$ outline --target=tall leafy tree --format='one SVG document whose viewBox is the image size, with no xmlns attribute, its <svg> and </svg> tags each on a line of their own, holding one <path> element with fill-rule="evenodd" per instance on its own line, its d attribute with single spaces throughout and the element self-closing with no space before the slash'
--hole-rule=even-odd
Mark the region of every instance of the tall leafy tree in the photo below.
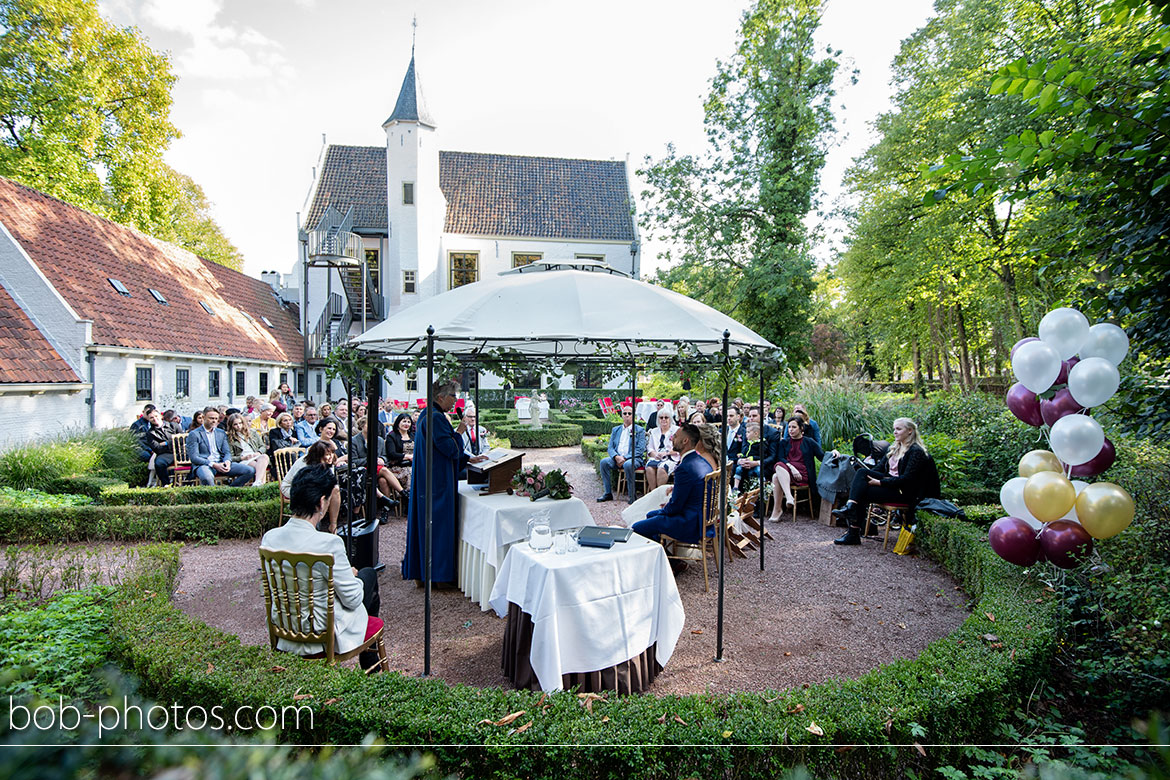
<svg viewBox="0 0 1170 780">
<path fill-rule="evenodd" d="M 649 235 L 663 235 L 672 248 L 663 258 L 672 264 L 658 274 L 658 282 L 724 310 L 784 349 L 792 362 L 804 362 L 809 350 L 813 262 L 805 219 L 813 208 L 833 119 L 830 106 L 839 53 L 828 51 L 819 56 L 813 38 L 821 19 L 821 3 L 806 0 L 759 0 L 743 15 L 738 46 L 732 58 L 719 62 L 704 107 L 709 150 L 702 156 L 678 155 L 671 146 L 663 159 L 648 161 L 643 173 L 650 185 L 642 223 Z"/>
<path fill-rule="evenodd" d="M 106 217 L 186 247 L 210 259 L 238 269 L 243 259 L 211 219 L 207 199 L 191 179 L 165 165 L 162 155 L 179 133 L 169 118 L 174 77 L 168 58 L 151 50 L 135 29 L 115 27 L 101 17 L 95 0 L 0 0 L 0 174 Z"/>
</svg>

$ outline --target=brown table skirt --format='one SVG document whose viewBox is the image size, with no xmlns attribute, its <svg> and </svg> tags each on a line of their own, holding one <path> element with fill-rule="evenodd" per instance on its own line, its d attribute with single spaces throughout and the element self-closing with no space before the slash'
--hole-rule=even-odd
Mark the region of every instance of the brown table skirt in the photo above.
<svg viewBox="0 0 1170 780">
<path fill-rule="evenodd" d="M 656 661 L 656 645 L 652 645 L 643 652 L 614 666 L 600 670 L 562 675 L 562 687 L 567 690 L 575 686 L 582 692 L 615 691 L 619 694 L 637 693 L 647 690 L 663 667 Z M 540 683 L 530 663 L 530 654 L 533 631 L 533 624 L 530 616 L 514 603 L 510 603 L 503 642 L 502 665 L 504 673 L 517 688 L 541 689 Z"/>
</svg>

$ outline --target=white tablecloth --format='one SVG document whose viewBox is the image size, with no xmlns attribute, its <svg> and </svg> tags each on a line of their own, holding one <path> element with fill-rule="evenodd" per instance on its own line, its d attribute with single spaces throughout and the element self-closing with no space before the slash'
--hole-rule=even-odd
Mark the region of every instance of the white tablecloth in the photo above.
<svg viewBox="0 0 1170 780">
<path fill-rule="evenodd" d="M 605 669 L 634 657 L 656 643 L 656 660 L 664 666 L 672 655 L 684 625 L 685 612 L 663 547 L 635 534 L 628 541 L 607 549 L 582 547 L 579 551 L 559 555 L 550 550 L 536 554 L 526 544 L 510 547 L 493 587 L 490 602 L 498 615 L 506 617 L 509 603 L 516 603 L 534 622 L 530 662 L 543 690 L 559 690 L 563 674 Z"/>
<path fill-rule="evenodd" d="M 541 499 L 535 502 L 526 497 L 505 494 L 483 495 L 474 487 L 459 483 L 461 537 L 458 586 L 463 593 L 480 604 L 482 611 L 489 610 L 489 600 L 497 570 L 503 561 L 510 545 L 527 537 L 528 521 L 537 510 L 549 510 L 552 531 L 582 527 L 594 523 L 583 501 L 575 497 L 563 500 Z"/>
</svg>

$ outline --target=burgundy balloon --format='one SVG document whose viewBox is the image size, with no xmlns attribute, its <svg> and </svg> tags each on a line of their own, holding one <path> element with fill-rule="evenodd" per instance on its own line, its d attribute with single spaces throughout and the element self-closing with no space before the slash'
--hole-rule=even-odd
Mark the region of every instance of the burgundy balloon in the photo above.
<svg viewBox="0 0 1170 780">
<path fill-rule="evenodd" d="M 1106 437 L 1101 451 L 1088 462 L 1071 467 L 1070 477 L 1094 477 L 1103 473 L 1112 466 L 1116 459 L 1116 451 L 1112 442 Z"/>
<path fill-rule="evenodd" d="M 1025 337 L 1017 342 L 1011 349 L 1009 358 L 1014 356 L 1017 349 L 1024 344 L 1031 342 L 1041 340 L 1037 337 Z"/>
<path fill-rule="evenodd" d="M 1093 549 L 1093 539 L 1085 529 L 1078 523 L 1062 520 L 1058 520 L 1045 525 L 1040 534 L 1040 543 L 1046 558 L 1059 568 L 1068 569 L 1074 568 L 1086 559 Z"/>
<path fill-rule="evenodd" d="M 1074 399 L 1070 391 L 1066 387 L 1056 392 L 1052 398 L 1040 401 L 1039 406 L 1043 424 L 1051 426 L 1058 420 L 1065 416 L 1082 412 L 1084 408 Z"/>
<path fill-rule="evenodd" d="M 1069 372 L 1073 366 L 1075 366 L 1081 359 L 1075 356 L 1066 360 L 1062 361 L 1061 369 L 1054 384 L 1067 384 Z"/>
<path fill-rule="evenodd" d="M 1044 422 L 1042 415 L 1041 403 L 1036 394 L 1027 388 L 1021 383 L 1017 382 L 1010 387 L 1006 396 L 1006 404 L 1010 411 L 1020 420 L 1033 427 L 1040 427 Z"/>
<path fill-rule="evenodd" d="M 1002 517 L 993 523 L 989 530 L 989 541 L 992 548 L 999 556 L 1010 563 L 1024 567 L 1033 565 L 1039 560 L 1041 553 L 1041 546 L 1037 536 L 1037 532 L 1022 519 L 1014 517 Z"/>
</svg>

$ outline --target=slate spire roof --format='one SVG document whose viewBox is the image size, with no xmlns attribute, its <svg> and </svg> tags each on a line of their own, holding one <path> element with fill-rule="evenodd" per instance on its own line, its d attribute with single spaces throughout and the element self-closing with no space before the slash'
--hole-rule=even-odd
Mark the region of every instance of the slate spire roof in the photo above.
<svg viewBox="0 0 1170 780">
<path fill-rule="evenodd" d="M 393 111 L 383 124 L 383 128 L 395 121 L 410 121 L 432 128 L 437 127 L 427 108 L 416 72 L 414 57 L 413 53 L 408 67 Z"/>
</svg>

